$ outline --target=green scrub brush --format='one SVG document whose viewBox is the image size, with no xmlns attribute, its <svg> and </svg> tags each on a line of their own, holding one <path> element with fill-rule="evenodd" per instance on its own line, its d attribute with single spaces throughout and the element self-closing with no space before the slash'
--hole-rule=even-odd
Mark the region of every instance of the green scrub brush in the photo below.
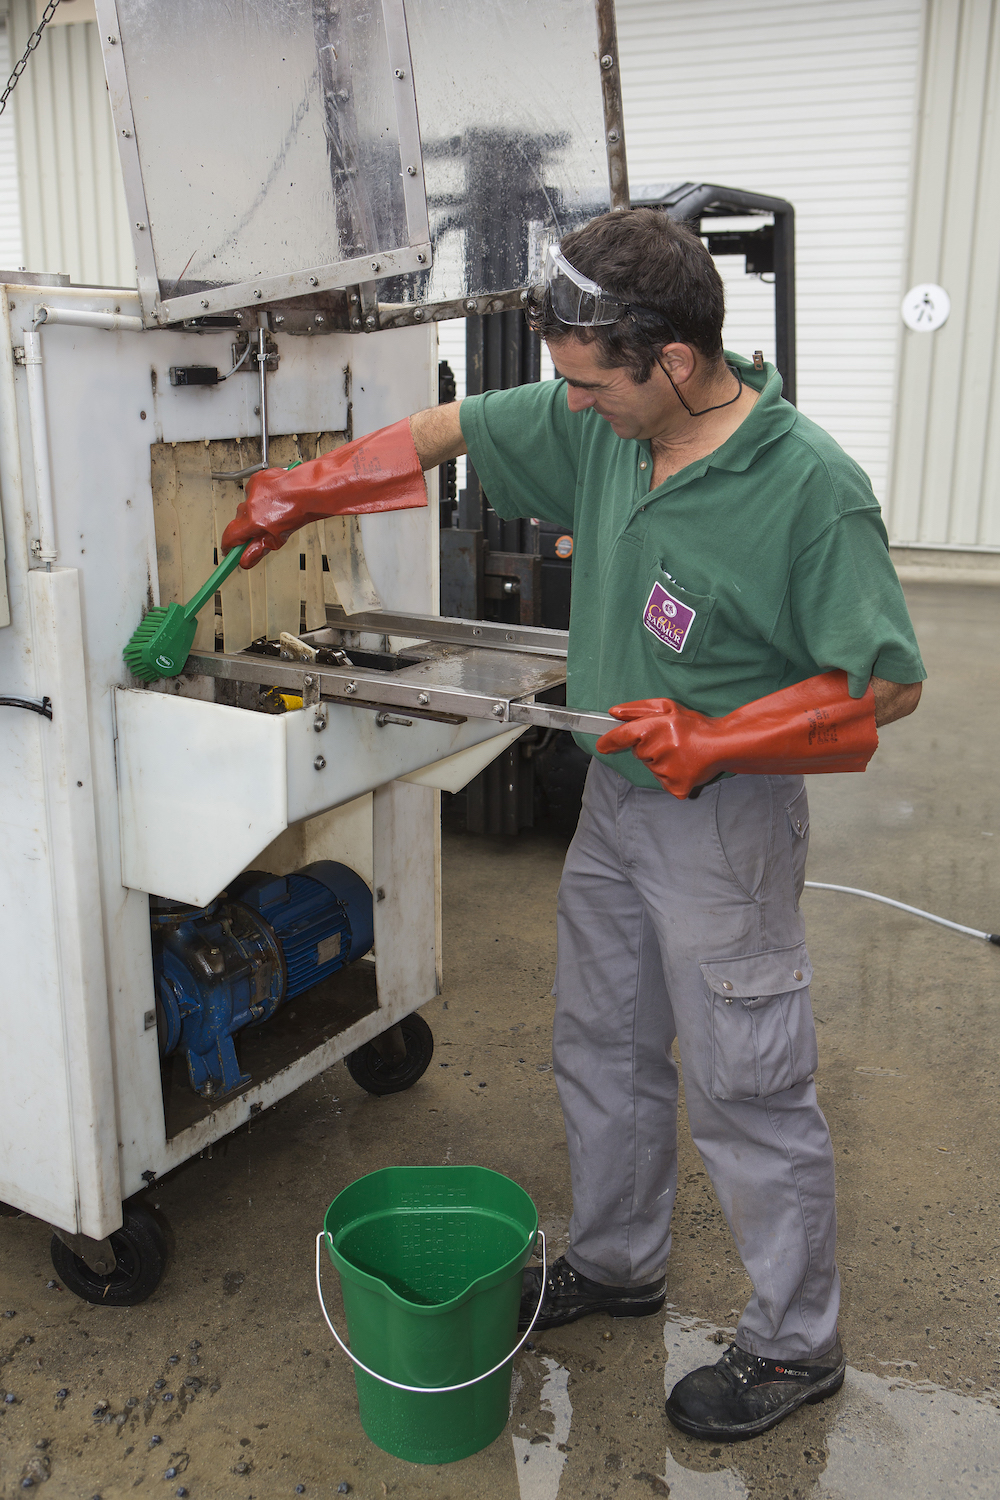
<svg viewBox="0 0 1000 1500">
<path fill-rule="evenodd" d="M 149 610 L 123 651 L 123 656 L 133 675 L 147 682 L 178 675 L 184 669 L 197 629 L 197 615 L 239 563 L 245 544 L 232 549 L 190 601 L 183 606 L 175 602 Z"/>
<path fill-rule="evenodd" d="M 235 569 L 247 544 L 232 549 L 198 592 L 183 606 L 174 603 L 149 610 L 123 651 L 123 657 L 135 676 L 147 682 L 178 675 L 184 668 L 196 633 L 198 613 Z M 286 467 L 290 470 L 300 465 L 303 461 L 299 459 Z"/>
</svg>

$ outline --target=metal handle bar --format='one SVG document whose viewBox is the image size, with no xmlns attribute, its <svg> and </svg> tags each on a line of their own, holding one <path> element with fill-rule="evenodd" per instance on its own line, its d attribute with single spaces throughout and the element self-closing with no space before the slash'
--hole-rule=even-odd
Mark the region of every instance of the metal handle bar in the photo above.
<svg viewBox="0 0 1000 1500">
<path fill-rule="evenodd" d="M 524 1345 L 533 1329 L 540 1313 L 545 1291 L 547 1268 L 545 1232 L 539 1228 L 537 1233 L 542 1243 L 542 1274 L 539 1298 L 531 1323 L 514 1349 L 489 1370 L 469 1380 L 453 1385 L 441 1387 L 420 1387 L 399 1383 L 372 1370 L 356 1357 L 340 1337 L 329 1316 L 323 1296 L 321 1281 L 321 1246 L 324 1238 L 330 1239 L 326 1230 L 318 1233 L 316 1240 L 316 1284 L 318 1297 L 325 1321 L 338 1345 L 358 1368 L 382 1383 L 402 1391 L 423 1394 L 441 1394 L 461 1390 L 481 1382 L 497 1372 L 515 1356 Z"/>
</svg>

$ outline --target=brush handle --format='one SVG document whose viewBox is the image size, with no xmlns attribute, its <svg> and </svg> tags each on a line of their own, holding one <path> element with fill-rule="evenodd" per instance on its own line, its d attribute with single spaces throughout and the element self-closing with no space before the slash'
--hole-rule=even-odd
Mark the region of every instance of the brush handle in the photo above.
<svg viewBox="0 0 1000 1500">
<path fill-rule="evenodd" d="M 232 549 L 192 598 L 183 606 L 182 615 L 188 621 L 198 614 L 201 609 L 238 565 L 247 543 Z"/>
<path fill-rule="evenodd" d="M 198 614 L 204 605 L 236 568 L 248 543 L 233 548 L 197 592 L 184 606 L 182 612 L 184 619 L 189 620 Z M 287 466 L 288 471 L 300 465 L 303 460 L 299 459 Z"/>
</svg>

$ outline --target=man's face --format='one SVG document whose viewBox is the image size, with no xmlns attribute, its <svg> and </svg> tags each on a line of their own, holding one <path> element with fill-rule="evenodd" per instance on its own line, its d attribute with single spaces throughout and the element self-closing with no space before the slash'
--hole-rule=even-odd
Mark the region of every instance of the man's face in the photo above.
<svg viewBox="0 0 1000 1500">
<path fill-rule="evenodd" d="M 660 433 L 676 402 L 669 384 L 655 366 L 650 381 L 635 385 L 628 370 L 622 368 L 606 369 L 598 363 L 594 346 L 569 337 L 547 343 L 557 372 L 567 380 L 567 398 L 570 411 L 577 412 L 592 408 L 607 421 L 620 439 L 652 439 Z"/>
</svg>

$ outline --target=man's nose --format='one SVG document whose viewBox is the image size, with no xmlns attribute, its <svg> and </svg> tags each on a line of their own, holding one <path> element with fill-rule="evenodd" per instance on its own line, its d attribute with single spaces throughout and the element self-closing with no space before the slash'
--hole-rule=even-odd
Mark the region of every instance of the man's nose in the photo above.
<svg viewBox="0 0 1000 1500">
<path fill-rule="evenodd" d="M 585 410 L 593 406 L 595 399 L 592 393 L 585 390 L 567 386 L 567 398 L 570 411 L 577 412 Z"/>
</svg>

